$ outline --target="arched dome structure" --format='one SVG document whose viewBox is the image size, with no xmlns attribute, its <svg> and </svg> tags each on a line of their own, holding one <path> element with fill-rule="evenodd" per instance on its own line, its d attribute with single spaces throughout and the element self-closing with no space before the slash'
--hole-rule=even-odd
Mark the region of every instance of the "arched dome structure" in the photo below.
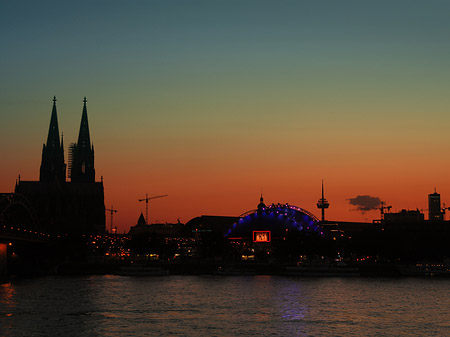
<svg viewBox="0 0 450 337">
<path fill-rule="evenodd" d="M 229 239 L 238 238 L 248 238 L 253 237 L 253 241 L 260 241 L 255 237 L 255 233 L 268 233 L 265 240 L 270 241 L 272 239 L 285 237 L 288 233 L 297 232 L 307 235 L 318 236 L 324 236 L 324 232 L 322 228 L 319 224 L 319 219 L 311 213 L 299 207 L 287 204 L 273 204 L 266 207 L 263 202 L 261 196 L 261 201 L 256 210 L 252 210 L 242 214 L 237 222 L 236 221 L 226 235 Z"/>
</svg>

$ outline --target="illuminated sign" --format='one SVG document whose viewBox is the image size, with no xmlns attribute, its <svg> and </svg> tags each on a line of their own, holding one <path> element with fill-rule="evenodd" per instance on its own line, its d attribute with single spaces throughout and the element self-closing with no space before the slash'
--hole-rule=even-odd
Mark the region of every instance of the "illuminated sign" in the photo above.
<svg viewBox="0 0 450 337">
<path fill-rule="evenodd" d="M 270 231 L 253 231 L 253 242 L 270 242 L 271 238 Z"/>
</svg>

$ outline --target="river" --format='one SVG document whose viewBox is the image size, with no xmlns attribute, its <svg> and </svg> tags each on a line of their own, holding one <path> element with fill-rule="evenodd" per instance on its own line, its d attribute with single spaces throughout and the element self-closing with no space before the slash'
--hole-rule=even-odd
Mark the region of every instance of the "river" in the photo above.
<svg viewBox="0 0 450 337">
<path fill-rule="evenodd" d="M 421 278 L 305 278 L 270 276 L 173 276 L 151 277 L 101 276 L 80 277 L 49 277 L 17 281 L 0 286 L 0 336 L 224 336 L 450 336 L 450 279 Z"/>
</svg>

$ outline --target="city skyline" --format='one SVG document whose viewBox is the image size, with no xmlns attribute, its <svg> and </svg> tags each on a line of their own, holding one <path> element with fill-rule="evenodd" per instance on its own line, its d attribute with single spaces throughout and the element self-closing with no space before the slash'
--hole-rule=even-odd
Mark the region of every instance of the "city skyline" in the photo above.
<svg viewBox="0 0 450 337">
<path fill-rule="evenodd" d="M 121 232 L 136 224 L 140 213 L 145 213 L 145 205 L 137 200 L 145 197 L 166 194 L 170 197 L 149 202 L 149 222 L 185 222 L 198 215 L 238 215 L 256 207 L 261 193 L 267 203 L 287 202 L 304 208 L 320 217 L 316 204 L 321 195 L 321 179 L 325 184 L 325 196 L 330 204 L 325 217 L 332 220 L 369 221 L 380 218 L 380 211 L 360 212 L 348 202 L 359 195 L 372 195 L 393 206 L 392 211 L 404 209 L 427 209 L 427 196 L 436 188 L 445 204 L 450 194 L 450 180 L 448 175 L 450 138 L 447 131 L 449 117 L 450 29 L 446 16 L 450 5 L 441 1 L 421 2 L 410 1 L 365 3 L 354 1 L 285 2 L 281 5 L 263 1 L 215 3 L 196 1 L 188 3 L 106 2 L 64 4 L 44 2 L 2 3 L 1 27 L 5 34 L 5 52 L 0 55 L 4 74 L 0 94 L 2 104 L 0 190 L 11 193 L 19 173 L 23 180 L 38 180 L 42 146 L 46 139 L 51 113 L 53 95 L 57 97 L 59 129 L 64 135 L 66 163 L 69 143 L 76 142 L 84 95 L 88 101 L 91 138 L 95 146 L 96 180 L 104 179 L 106 208 L 119 209 L 113 220 Z"/>
</svg>

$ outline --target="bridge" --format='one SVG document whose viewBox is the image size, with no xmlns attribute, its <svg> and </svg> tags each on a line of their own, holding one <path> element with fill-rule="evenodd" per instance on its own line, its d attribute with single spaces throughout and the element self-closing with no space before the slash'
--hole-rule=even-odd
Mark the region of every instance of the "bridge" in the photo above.
<svg viewBox="0 0 450 337">
<path fill-rule="evenodd" d="M 30 201 L 23 195 L 16 193 L 0 193 L 0 224 L 6 227 L 6 226 L 30 230 L 37 232 L 41 231 L 41 227 L 36 213 Z"/>
<path fill-rule="evenodd" d="M 54 236 L 46 232 L 40 223 L 36 213 L 32 205 L 28 199 L 22 195 L 17 193 L 0 193 L 0 280 L 6 277 L 7 271 L 8 259 L 15 258 L 15 250 L 19 251 L 24 251 L 25 247 L 31 255 L 34 249 L 39 246 L 47 245 Z"/>
<path fill-rule="evenodd" d="M 0 193 L 0 242 L 11 241 L 18 241 L 39 243 L 43 243 L 47 242 L 51 235 L 45 232 L 40 223 L 37 215 L 30 201 L 23 195 L 16 193 Z"/>
</svg>

